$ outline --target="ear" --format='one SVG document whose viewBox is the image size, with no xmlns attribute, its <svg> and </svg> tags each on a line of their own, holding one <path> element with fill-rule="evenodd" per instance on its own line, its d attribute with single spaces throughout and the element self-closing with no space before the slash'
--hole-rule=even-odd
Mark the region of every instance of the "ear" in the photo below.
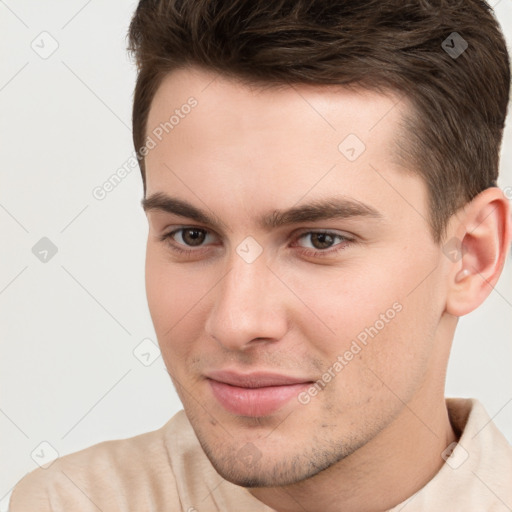
<svg viewBox="0 0 512 512">
<path fill-rule="evenodd" d="M 488 296 L 497 282 L 504 266 L 512 238 L 512 222 L 509 202 L 501 190 L 495 186 L 483 191 L 454 216 L 454 222 L 449 239 L 443 246 L 443 252 L 452 262 L 449 272 L 449 276 L 446 312 L 457 317 L 465 315 L 477 308 Z"/>
</svg>

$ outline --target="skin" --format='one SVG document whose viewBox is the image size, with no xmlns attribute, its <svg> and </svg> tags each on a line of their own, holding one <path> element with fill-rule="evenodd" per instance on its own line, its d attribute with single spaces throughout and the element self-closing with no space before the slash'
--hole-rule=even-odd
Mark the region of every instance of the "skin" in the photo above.
<svg viewBox="0 0 512 512">
<path fill-rule="evenodd" d="M 456 238 L 464 243 L 464 256 L 453 262 L 433 240 L 428 222 L 427 189 L 419 175 L 394 163 L 400 118 L 411 106 L 393 96 L 324 86 L 298 86 L 259 90 L 195 68 L 175 71 L 164 79 L 153 101 L 148 120 L 148 134 L 193 95 L 199 104 L 146 155 L 147 198 L 159 192 L 187 202 L 218 220 L 215 226 L 156 208 L 146 208 L 149 226 L 146 263 L 146 288 L 149 307 L 165 364 L 203 449 L 220 476 L 249 489 L 254 496 L 279 512 L 305 510 L 381 511 L 400 503 L 426 484 L 443 465 L 442 452 L 458 435 L 450 425 L 444 399 L 444 377 L 457 317 L 474 310 L 491 291 L 500 274 L 510 240 L 510 208 L 499 188 L 485 190 L 450 220 L 445 240 Z M 214 396 L 205 374 L 213 370 L 230 369 L 240 372 L 269 371 L 315 382 L 349 349 L 356 337 L 396 304 L 402 309 L 306 405 L 293 398 L 273 414 L 258 417 L 238 416 L 224 409 Z M 380 215 L 303 221 L 288 225 L 263 228 L 258 219 L 273 212 L 328 198 L 343 198 L 368 205 Z M 347 134 L 356 134 L 367 149 L 352 163 L 337 148 Z M 242 259 L 236 248 L 250 235 L 264 251 L 251 264 Z M 201 245 L 192 247 L 182 231 L 162 241 L 162 236 L 188 226 L 196 228 Z M 351 242 L 333 235 L 321 249 L 312 231 L 344 236 Z"/>
</svg>

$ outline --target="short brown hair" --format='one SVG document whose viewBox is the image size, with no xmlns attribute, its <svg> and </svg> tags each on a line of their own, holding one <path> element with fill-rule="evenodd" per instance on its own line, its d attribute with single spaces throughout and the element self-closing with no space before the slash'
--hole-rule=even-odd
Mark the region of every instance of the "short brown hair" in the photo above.
<svg viewBox="0 0 512 512">
<path fill-rule="evenodd" d="M 152 100 L 164 76 L 175 69 L 193 66 L 216 72 L 252 85 L 306 84 L 356 86 L 381 92 L 394 91 L 407 98 L 413 107 L 413 114 L 403 121 L 404 144 L 400 145 L 402 158 L 424 178 L 428 189 L 430 205 L 430 223 L 434 239 L 438 242 L 442 239 L 449 218 L 461 207 L 483 190 L 497 183 L 500 150 L 508 105 L 510 86 L 510 62 L 505 40 L 491 8 L 481 0 L 141 0 L 132 19 L 129 32 L 129 48 L 135 55 L 138 71 L 133 108 L 133 137 L 140 164 L 145 191 L 145 168 L 140 149 L 144 147 L 148 115 Z"/>
</svg>

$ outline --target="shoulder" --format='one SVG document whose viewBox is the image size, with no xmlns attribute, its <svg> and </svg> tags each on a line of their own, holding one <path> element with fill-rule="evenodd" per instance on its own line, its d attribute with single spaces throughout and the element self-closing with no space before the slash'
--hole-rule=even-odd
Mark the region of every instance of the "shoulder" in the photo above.
<svg viewBox="0 0 512 512">
<path fill-rule="evenodd" d="M 28 474 L 18 482 L 13 491 L 10 502 L 10 512 L 23 512 L 31 510 L 58 512 L 68 510 L 97 511 L 98 509 L 123 512 L 128 510 L 159 509 L 162 504 L 169 505 L 180 503 L 171 461 L 173 455 L 180 459 L 180 450 L 194 450 L 194 437 L 184 411 L 179 411 L 160 429 L 125 439 L 105 441 L 74 453 L 60 457 L 45 469 L 39 468 Z"/>
</svg>

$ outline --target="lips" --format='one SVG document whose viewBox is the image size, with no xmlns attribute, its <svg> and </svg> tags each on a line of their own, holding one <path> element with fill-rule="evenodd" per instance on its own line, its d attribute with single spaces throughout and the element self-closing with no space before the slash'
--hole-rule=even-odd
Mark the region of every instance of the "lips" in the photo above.
<svg viewBox="0 0 512 512">
<path fill-rule="evenodd" d="M 215 371 L 208 374 L 207 379 L 214 396 L 223 408 L 235 415 L 255 417 L 267 416 L 277 411 L 306 388 L 311 385 L 312 381 L 303 378 L 299 378 L 278 374 L 259 372 L 244 374 L 228 371 Z"/>
</svg>

